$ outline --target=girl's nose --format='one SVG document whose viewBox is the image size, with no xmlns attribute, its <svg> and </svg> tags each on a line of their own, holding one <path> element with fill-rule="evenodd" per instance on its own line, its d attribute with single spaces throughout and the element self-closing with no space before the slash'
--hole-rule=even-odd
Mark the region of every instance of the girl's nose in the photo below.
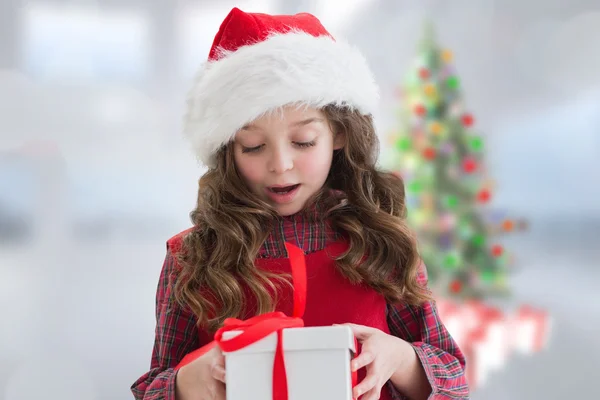
<svg viewBox="0 0 600 400">
<path fill-rule="evenodd" d="M 271 154 L 268 167 L 270 171 L 279 174 L 283 173 L 293 168 L 293 161 L 291 153 L 285 149 L 274 149 Z"/>
</svg>

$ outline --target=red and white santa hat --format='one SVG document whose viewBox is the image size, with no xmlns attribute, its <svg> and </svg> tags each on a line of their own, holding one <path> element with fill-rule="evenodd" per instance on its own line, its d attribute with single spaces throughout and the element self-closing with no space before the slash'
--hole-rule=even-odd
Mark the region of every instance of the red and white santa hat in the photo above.
<svg viewBox="0 0 600 400">
<path fill-rule="evenodd" d="M 317 108 L 332 104 L 352 108 L 364 114 L 373 114 L 379 99 L 379 91 L 371 71 L 364 57 L 357 49 L 342 41 L 334 39 L 315 16 L 307 13 L 292 15 L 271 15 L 255 13 L 246 13 L 234 7 L 221 25 L 212 45 L 207 62 L 198 74 L 188 97 L 188 109 L 184 124 L 185 135 L 191 140 L 194 151 L 201 162 L 210 168 L 216 165 L 215 152 L 232 139 L 237 131 L 246 124 L 270 111 L 289 104 L 301 104 Z"/>
</svg>

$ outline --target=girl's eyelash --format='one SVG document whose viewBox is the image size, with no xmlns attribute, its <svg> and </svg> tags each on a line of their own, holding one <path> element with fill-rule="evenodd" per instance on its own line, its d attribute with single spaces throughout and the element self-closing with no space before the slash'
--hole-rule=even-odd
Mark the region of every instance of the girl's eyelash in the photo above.
<svg viewBox="0 0 600 400">
<path fill-rule="evenodd" d="M 261 149 L 263 145 L 258 145 L 260 146 L 250 147 L 242 147 L 242 153 L 249 153 L 256 152 Z"/>
<path fill-rule="evenodd" d="M 257 152 L 264 146 L 262 145 L 258 145 L 260 146 L 250 147 L 242 147 L 242 153 L 252 153 Z M 304 148 L 313 147 L 316 143 L 316 141 L 312 140 L 314 141 L 306 142 L 294 142 L 294 143 L 297 147 Z"/>
<path fill-rule="evenodd" d="M 295 143 L 298 147 L 305 148 L 314 146 L 316 142 L 313 140 L 314 141 L 306 142 L 295 142 Z"/>
</svg>

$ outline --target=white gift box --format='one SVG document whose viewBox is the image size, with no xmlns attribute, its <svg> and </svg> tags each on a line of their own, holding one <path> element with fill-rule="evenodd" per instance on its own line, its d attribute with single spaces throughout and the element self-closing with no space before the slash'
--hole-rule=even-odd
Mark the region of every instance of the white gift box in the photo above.
<svg viewBox="0 0 600 400">
<path fill-rule="evenodd" d="M 488 350 L 490 354 L 490 358 L 489 363 L 491 368 L 495 370 L 500 370 L 504 368 L 507 362 L 510 350 L 510 336 L 506 321 L 498 319 L 489 322 L 487 329 L 488 331 L 489 343 Z"/>
<path fill-rule="evenodd" d="M 533 309 L 527 306 L 522 306 L 517 312 L 513 322 L 514 338 L 513 337 L 514 348 L 520 353 L 528 355 L 544 350 L 547 346 L 549 340 L 552 323 L 552 320 L 547 312 Z"/>
<path fill-rule="evenodd" d="M 355 348 L 354 336 L 348 326 L 329 326 L 327 327 L 313 327 L 291 328 L 282 330 L 283 347 L 289 400 L 352 400 L 352 380 L 350 364 Z M 244 348 L 233 352 L 224 352 L 226 369 L 226 392 L 227 400 L 270 400 L 273 396 L 273 370 L 277 337 L 276 332 Z M 223 341 L 239 335 L 238 331 L 224 332 Z"/>
<path fill-rule="evenodd" d="M 479 301 L 473 300 L 461 303 L 443 299 L 437 301 L 439 315 L 448 330 L 463 352 L 467 360 L 466 376 L 472 389 L 485 385 L 491 372 L 501 370 L 506 367 L 510 357 L 514 351 L 529 355 L 542 350 L 547 347 L 552 325 L 552 317 L 546 311 L 537 309 L 527 305 L 523 305 L 515 312 L 506 313 L 502 310 Z"/>
<path fill-rule="evenodd" d="M 507 318 L 503 312 L 498 309 L 491 307 L 487 307 L 481 310 L 480 325 L 484 330 L 486 338 L 486 363 L 492 370 L 501 370 L 505 365 L 511 349 L 510 332 Z"/>
<path fill-rule="evenodd" d="M 469 339 L 469 345 L 464 350 L 468 364 L 466 372 L 468 381 L 471 388 L 480 387 L 486 384 L 491 369 L 489 356 L 487 352 L 488 342 L 488 338 L 487 333 L 483 327 L 477 331 L 471 332 Z"/>
<path fill-rule="evenodd" d="M 510 336 L 505 317 L 502 312 L 479 301 L 473 301 L 462 303 L 453 303 L 448 301 L 441 303 L 438 308 L 440 316 L 446 327 L 467 358 L 467 377 L 472 388 L 485 385 L 491 371 L 501 369 L 505 366 L 510 349 Z"/>
</svg>

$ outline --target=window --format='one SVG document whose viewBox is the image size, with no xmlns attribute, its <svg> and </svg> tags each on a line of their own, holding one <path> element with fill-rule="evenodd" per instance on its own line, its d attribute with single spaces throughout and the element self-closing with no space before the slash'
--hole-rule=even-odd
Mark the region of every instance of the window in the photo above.
<svg viewBox="0 0 600 400">
<path fill-rule="evenodd" d="M 25 7 L 22 16 L 22 55 L 23 69 L 35 76 L 50 80 L 67 78 L 71 80 L 91 79 L 98 80 L 135 80 L 146 77 L 150 69 L 149 60 L 150 43 L 148 18 L 138 11 L 109 10 L 90 7 L 67 5 L 52 5 L 34 4 Z"/>
</svg>

